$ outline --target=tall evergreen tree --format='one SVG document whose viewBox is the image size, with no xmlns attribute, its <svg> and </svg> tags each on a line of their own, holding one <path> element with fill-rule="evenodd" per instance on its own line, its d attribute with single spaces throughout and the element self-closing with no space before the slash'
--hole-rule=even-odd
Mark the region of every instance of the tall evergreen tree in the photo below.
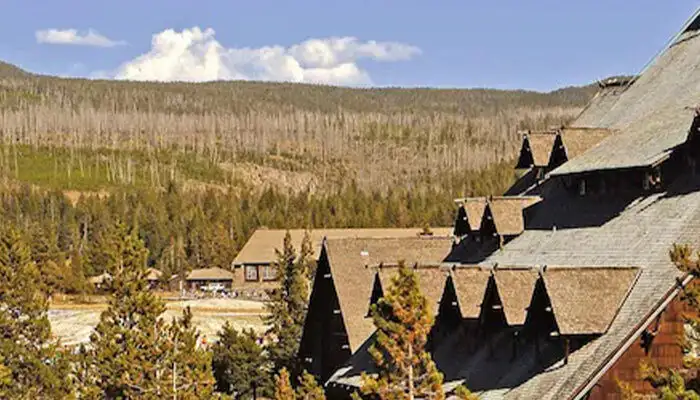
<svg viewBox="0 0 700 400">
<path fill-rule="evenodd" d="M 31 259 L 29 247 L 25 244 L 19 232 L 13 229 L 6 229 L 0 236 L 0 326 L 3 332 L 0 338 L 0 397 L 17 399 L 32 398 L 65 398 L 71 395 L 72 389 L 68 380 L 69 364 L 65 354 L 58 351 L 57 344 L 51 341 L 50 325 L 47 316 L 48 302 L 45 294 L 41 292 L 38 284 L 41 280 L 37 267 Z"/>
<path fill-rule="evenodd" d="M 309 231 L 306 231 L 302 240 L 298 262 L 300 267 L 303 271 L 309 283 L 313 280 L 316 270 L 316 261 L 314 257 L 314 250 Z M 309 291 L 310 294 L 310 288 Z"/>
<path fill-rule="evenodd" d="M 279 274 L 281 272 L 280 287 L 272 292 L 270 299 L 266 304 L 266 308 L 269 314 L 265 321 L 270 327 L 267 333 L 273 341 L 268 347 L 269 358 L 275 371 L 285 368 L 295 377 L 300 372 L 297 358 L 298 348 L 300 342 L 306 311 L 306 307 L 308 296 L 308 284 L 305 270 L 307 261 L 304 257 L 297 259 L 295 251 L 291 241 L 291 234 L 287 232 L 284 239 L 282 251 L 277 250 L 278 261 L 277 266 Z"/>
<path fill-rule="evenodd" d="M 325 400 L 326 397 L 323 388 L 319 385 L 314 376 L 306 371 L 305 370 L 299 380 L 299 384 L 296 390 L 297 399 L 304 400 Z"/>
<path fill-rule="evenodd" d="M 391 283 L 384 296 L 378 303 L 372 306 L 372 317 L 377 330 L 375 343 L 371 346 L 369 351 L 376 365 L 378 372 L 374 377 L 363 373 L 361 390 L 363 394 L 377 396 L 381 399 L 413 399 L 417 398 L 436 399 L 444 399 L 445 395 L 442 389 L 443 378 L 425 348 L 428 335 L 433 324 L 433 318 L 428 308 L 426 298 L 421 294 L 416 274 L 401 262 L 396 276 L 392 278 Z"/>
<path fill-rule="evenodd" d="M 182 318 L 167 325 L 160 316 L 165 310 L 165 304 L 148 289 L 146 262 L 147 252 L 135 233 L 129 233 L 123 224 L 117 223 L 115 231 L 122 239 L 113 243 L 115 251 L 106 258 L 111 261 L 106 270 L 113 276 L 110 285 L 111 296 L 108 307 L 102 314 L 99 322 L 90 338 L 90 348 L 84 351 L 78 372 L 82 395 L 88 398 L 136 398 L 153 399 L 176 396 L 180 398 L 199 398 L 211 395 L 214 382 L 209 358 L 197 345 L 197 334 L 191 324 L 191 315 L 188 309 Z"/>
<path fill-rule="evenodd" d="M 234 327 L 226 323 L 218 334 L 218 340 L 212 347 L 213 359 L 212 363 L 218 391 L 229 394 L 233 394 L 239 399 L 253 398 L 253 390 L 269 388 L 272 382 L 266 382 L 269 370 L 266 365 L 266 361 L 263 355 L 263 350 L 254 331 L 250 330 L 237 331 Z"/>
</svg>

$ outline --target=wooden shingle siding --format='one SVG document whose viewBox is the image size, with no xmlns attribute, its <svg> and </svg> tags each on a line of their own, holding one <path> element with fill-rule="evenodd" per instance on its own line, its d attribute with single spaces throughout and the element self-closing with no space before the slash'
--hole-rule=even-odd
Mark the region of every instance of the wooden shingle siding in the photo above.
<svg viewBox="0 0 700 400">
<path fill-rule="evenodd" d="M 662 314 L 658 333 L 653 340 L 648 353 L 643 349 L 641 338 L 637 338 L 634 342 L 596 384 L 590 392 L 589 400 L 605 400 L 620 399 L 620 392 L 617 380 L 621 380 L 630 384 L 633 389 L 642 393 L 650 393 L 654 391 L 651 385 L 640 378 L 639 371 L 641 361 L 651 361 L 664 368 L 682 368 L 683 354 L 678 342 L 683 332 L 684 320 L 682 315 L 686 305 L 677 297 L 670 303 Z M 653 330 L 656 324 L 653 320 L 647 328 Z"/>
</svg>

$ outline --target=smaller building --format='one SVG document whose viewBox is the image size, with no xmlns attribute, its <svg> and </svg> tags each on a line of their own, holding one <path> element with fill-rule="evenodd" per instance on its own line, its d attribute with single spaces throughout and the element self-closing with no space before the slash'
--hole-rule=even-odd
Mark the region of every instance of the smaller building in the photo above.
<svg viewBox="0 0 700 400">
<path fill-rule="evenodd" d="M 209 288 L 221 287 L 227 290 L 231 289 L 234 278 L 234 273 L 230 271 L 216 267 L 214 268 L 193 269 L 186 277 L 186 288 L 192 290 L 205 290 Z"/>
<path fill-rule="evenodd" d="M 146 280 L 148 281 L 149 287 L 151 289 L 155 289 L 163 287 L 162 282 L 162 277 L 163 273 L 161 271 L 154 268 L 148 268 L 148 272 L 146 276 Z"/>
<path fill-rule="evenodd" d="M 276 249 L 281 249 L 285 235 L 289 232 L 295 249 L 298 253 L 304 236 L 307 231 L 303 229 L 271 229 L 261 228 L 256 230 L 238 254 L 232 263 L 234 270 L 238 271 L 233 282 L 233 287 L 239 294 L 255 296 L 279 287 Z M 452 238 L 453 227 L 437 227 L 428 229 L 430 233 L 424 232 L 423 228 L 374 228 L 352 229 L 316 229 L 308 231 L 314 251 L 313 257 L 317 262 L 320 255 L 323 238 L 334 239 L 346 239 L 409 238 L 432 237 Z"/>
<path fill-rule="evenodd" d="M 108 273 L 106 272 L 102 273 L 102 274 L 88 278 L 88 282 L 94 286 L 96 290 L 102 290 L 106 288 L 110 280 L 111 282 L 112 276 Z"/>
</svg>

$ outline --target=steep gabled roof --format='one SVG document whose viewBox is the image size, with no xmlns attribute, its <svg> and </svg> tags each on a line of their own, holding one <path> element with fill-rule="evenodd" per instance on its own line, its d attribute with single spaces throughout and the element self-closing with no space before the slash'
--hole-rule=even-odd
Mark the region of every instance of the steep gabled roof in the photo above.
<svg viewBox="0 0 700 400">
<path fill-rule="evenodd" d="M 585 318 L 575 317 L 574 313 L 561 315 L 562 324 L 570 324 L 565 333 L 580 330 L 602 330 L 605 324 L 605 333 L 571 355 L 566 365 L 559 364 L 545 373 L 532 376 L 527 369 L 514 368 L 509 371 L 510 377 L 527 377 L 526 382 L 510 389 L 504 399 L 532 398 L 553 399 L 568 398 L 581 386 L 586 384 L 594 371 L 607 366 L 606 361 L 616 354 L 628 338 L 677 284 L 677 280 L 682 274 L 669 259 L 668 252 L 673 243 L 686 243 L 697 248 L 700 241 L 700 177 L 685 177 L 672 184 L 667 193 L 660 193 L 641 197 L 612 213 L 608 204 L 574 199 L 564 188 L 552 189 L 540 205 L 540 209 L 530 222 L 541 229 L 528 229 L 485 260 L 483 264 L 571 266 L 577 268 L 598 268 L 640 266 L 639 275 L 633 285 L 625 283 L 631 289 L 616 313 L 613 306 L 601 311 L 590 306 L 590 312 L 601 312 L 596 318 L 606 319 L 614 312 L 611 323 L 593 324 Z M 577 226 L 571 215 L 584 215 L 587 221 L 597 220 L 602 222 Z M 616 292 L 615 298 L 623 289 L 610 290 Z M 556 230 L 546 227 L 558 226 Z"/>
<path fill-rule="evenodd" d="M 624 300 L 631 289 L 639 273 L 639 268 L 608 268 L 604 267 L 584 268 L 572 268 L 548 267 L 542 275 L 545 282 L 545 286 L 552 304 L 552 310 L 558 325 L 560 333 L 565 335 L 598 334 L 605 333 L 612 322 Z"/>
<path fill-rule="evenodd" d="M 488 269 L 484 269 L 477 267 L 456 267 L 451 273 L 460 311 L 463 318 L 477 318 L 480 313 L 482 300 L 483 300 L 487 284 L 491 273 Z"/>
<path fill-rule="evenodd" d="M 547 194 L 538 211 L 529 222 L 529 229 L 483 260 L 484 265 L 496 266 L 494 276 L 505 282 L 509 277 L 499 272 L 499 265 L 542 265 L 571 267 L 548 267 L 541 275 L 554 312 L 559 314 L 557 323 L 564 334 L 587 334 L 581 348 L 576 348 L 565 358 L 560 341 L 534 341 L 529 345 L 522 340 L 517 353 L 504 346 L 513 335 L 507 330 L 493 338 L 491 348 L 468 351 L 462 331 L 442 341 L 434 353 L 435 362 L 445 374 L 445 387 L 453 387 L 465 381 L 470 388 L 476 387 L 480 397 L 490 399 L 581 399 L 609 369 L 679 292 L 679 280 L 688 283 L 689 277 L 677 269 L 669 259 L 668 251 L 673 243 L 686 243 L 694 247 L 700 246 L 700 177 L 689 174 L 668 185 L 667 192 L 641 195 L 635 198 L 620 196 L 605 202 L 574 197 L 557 182 L 546 182 L 540 192 Z M 697 106 L 700 79 L 700 13 L 696 13 L 668 48 L 629 86 L 610 86 L 621 90 L 611 99 L 585 111 L 572 126 L 610 129 L 617 132 L 560 167 L 559 173 L 575 173 L 607 169 L 643 167 L 663 160 L 676 146 L 684 141 L 693 118 L 691 107 Z M 330 382 L 357 387 L 364 366 L 361 354 L 357 354 L 350 368 L 338 371 Z M 514 280 L 512 287 L 527 287 L 529 279 Z M 522 291 L 519 300 L 511 300 L 511 304 L 524 303 Z"/>
<path fill-rule="evenodd" d="M 274 263 L 277 259 L 275 249 L 281 248 L 287 230 L 281 229 L 257 229 L 249 239 L 236 257 L 233 264 L 237 266 L 247 264 L 265 264 Z M 321 242 L 324 237 L 331 238 L 388 238 L 417 237 L 421 232 L 422 228 L 360 228 L 358 229 L 315 229 L 309 231 L 310 238 L 314 246 L 314 253 L 317 258 L 320 253 Z M 306 231 L 302 229 L 289 230 L 293 245 L 297 251 L 300 249 L 303 238 Z M 437 227 L 431 229 L 433 236 L 447 237 L 452 235 L 452 227 Z"/>
<path fill-rule="evenodd" d="M 413 237 L 409 238 L 369 238 L 326 239 L 325 244 L 332 277 L 338 297 L 351 351 L 355 352 L 375 330 L 372 320 L 366 315 L 370 303 L 375 271 L 375 267 L 381 264 L 394 265 L 400 260 L 404 260 L 407 265 L 438 265 L 450 254 L 452 246 L 452 238 L 426 237 L 427 238 Z"/>
<path fill-rule="evenodd" d="M 484 219 L 491 215 L 497 233 L 502 236 L 507 235 L 518 235 L 524 231 L 525 225 L 523 210 L 539 202 L 542 198 L 535 196 L 504 196 L 488 198 L 487 206 L 488 212 L 484 212 Z M 485 222 L 482 218 L 482 227 Z"/>
<path fill-rule="evenodd" d="M 614 103 L 609 104 L 609 111 L 590 116 L 585 112 L 570 126 L 579 127 L 593 127 L 613 129 L 619 133 L 604 140 L 597 146 L 552 171 L 551 175 L 566 175 L 598 170 L 630 168 L 651 166 L 665 159 L 673 149 L 685 141 L 693 118 L 693 109 L 700 101 L 697 94 L 700 89 L 700 71 L 697 67 L 700 63 L 700 33 L 696 30 L 688 30 L 677 37 L 619 97 Z"/>
</svg>

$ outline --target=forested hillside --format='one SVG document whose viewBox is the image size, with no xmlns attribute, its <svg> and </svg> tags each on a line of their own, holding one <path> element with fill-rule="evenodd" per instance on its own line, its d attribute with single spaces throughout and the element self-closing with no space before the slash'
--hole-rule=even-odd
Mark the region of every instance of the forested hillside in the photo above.
<svg viewBox="0 0 700 400">
<path fill-rule="evenodd" d="M 170 178 L 228 185 L 254 180 L 249 175 L 262 175 L 269 180 L 292 181 L 289 187 L 334 188 L 353 180 L 366 191 L 393 186 L 410 188 L 511 159 L 519 147 L 518 128 L 539 129 L 569 121 L 594 94 L 593 87 L 563 89 L 547 94 L 522 91 L 409 89 L 356 89 L 294 84 L 245 82 L 185 83 L 142 83 L 35 77 L 19 78 L 0 78 L 0 140 L 6 145 L 22 145 L 19 156 L 5 149 L 0 160 L 4 176 L 73 188 L 95 188 L 125 184 L 164 185 Z M 30 160 L 36 171 L 23 171 L 21 159 Z M 284 172 L 277 176 L 269 168 Z"/>
<path fill-rule="evenodd" d="M 569 122 L 595 93 L 594 87 L 568 88 L 549 93 L 492 90 L 356 89 L 296 84 L 246 82 L 182 83 L 145 83 L 64 79 L 26 74 L 6 64 L 0 68 L 0 175 L 3 201 L 0 220 L 19 228 L 44 264 L 59 290 L 80 290 L 84 277 L 101 272 L 109 250 L 111 221 L 118 219 L 137 231 L 149 250 L 149 263 L 169 273 L 201 266 L 227 266 L 255 227 L 339 227 L 445 225 L 453 220 L 453 197 L 503 192 L 513 180 L 512 162 L 520 145 L 517 129 L 540 129 Z"/>
</svg>

